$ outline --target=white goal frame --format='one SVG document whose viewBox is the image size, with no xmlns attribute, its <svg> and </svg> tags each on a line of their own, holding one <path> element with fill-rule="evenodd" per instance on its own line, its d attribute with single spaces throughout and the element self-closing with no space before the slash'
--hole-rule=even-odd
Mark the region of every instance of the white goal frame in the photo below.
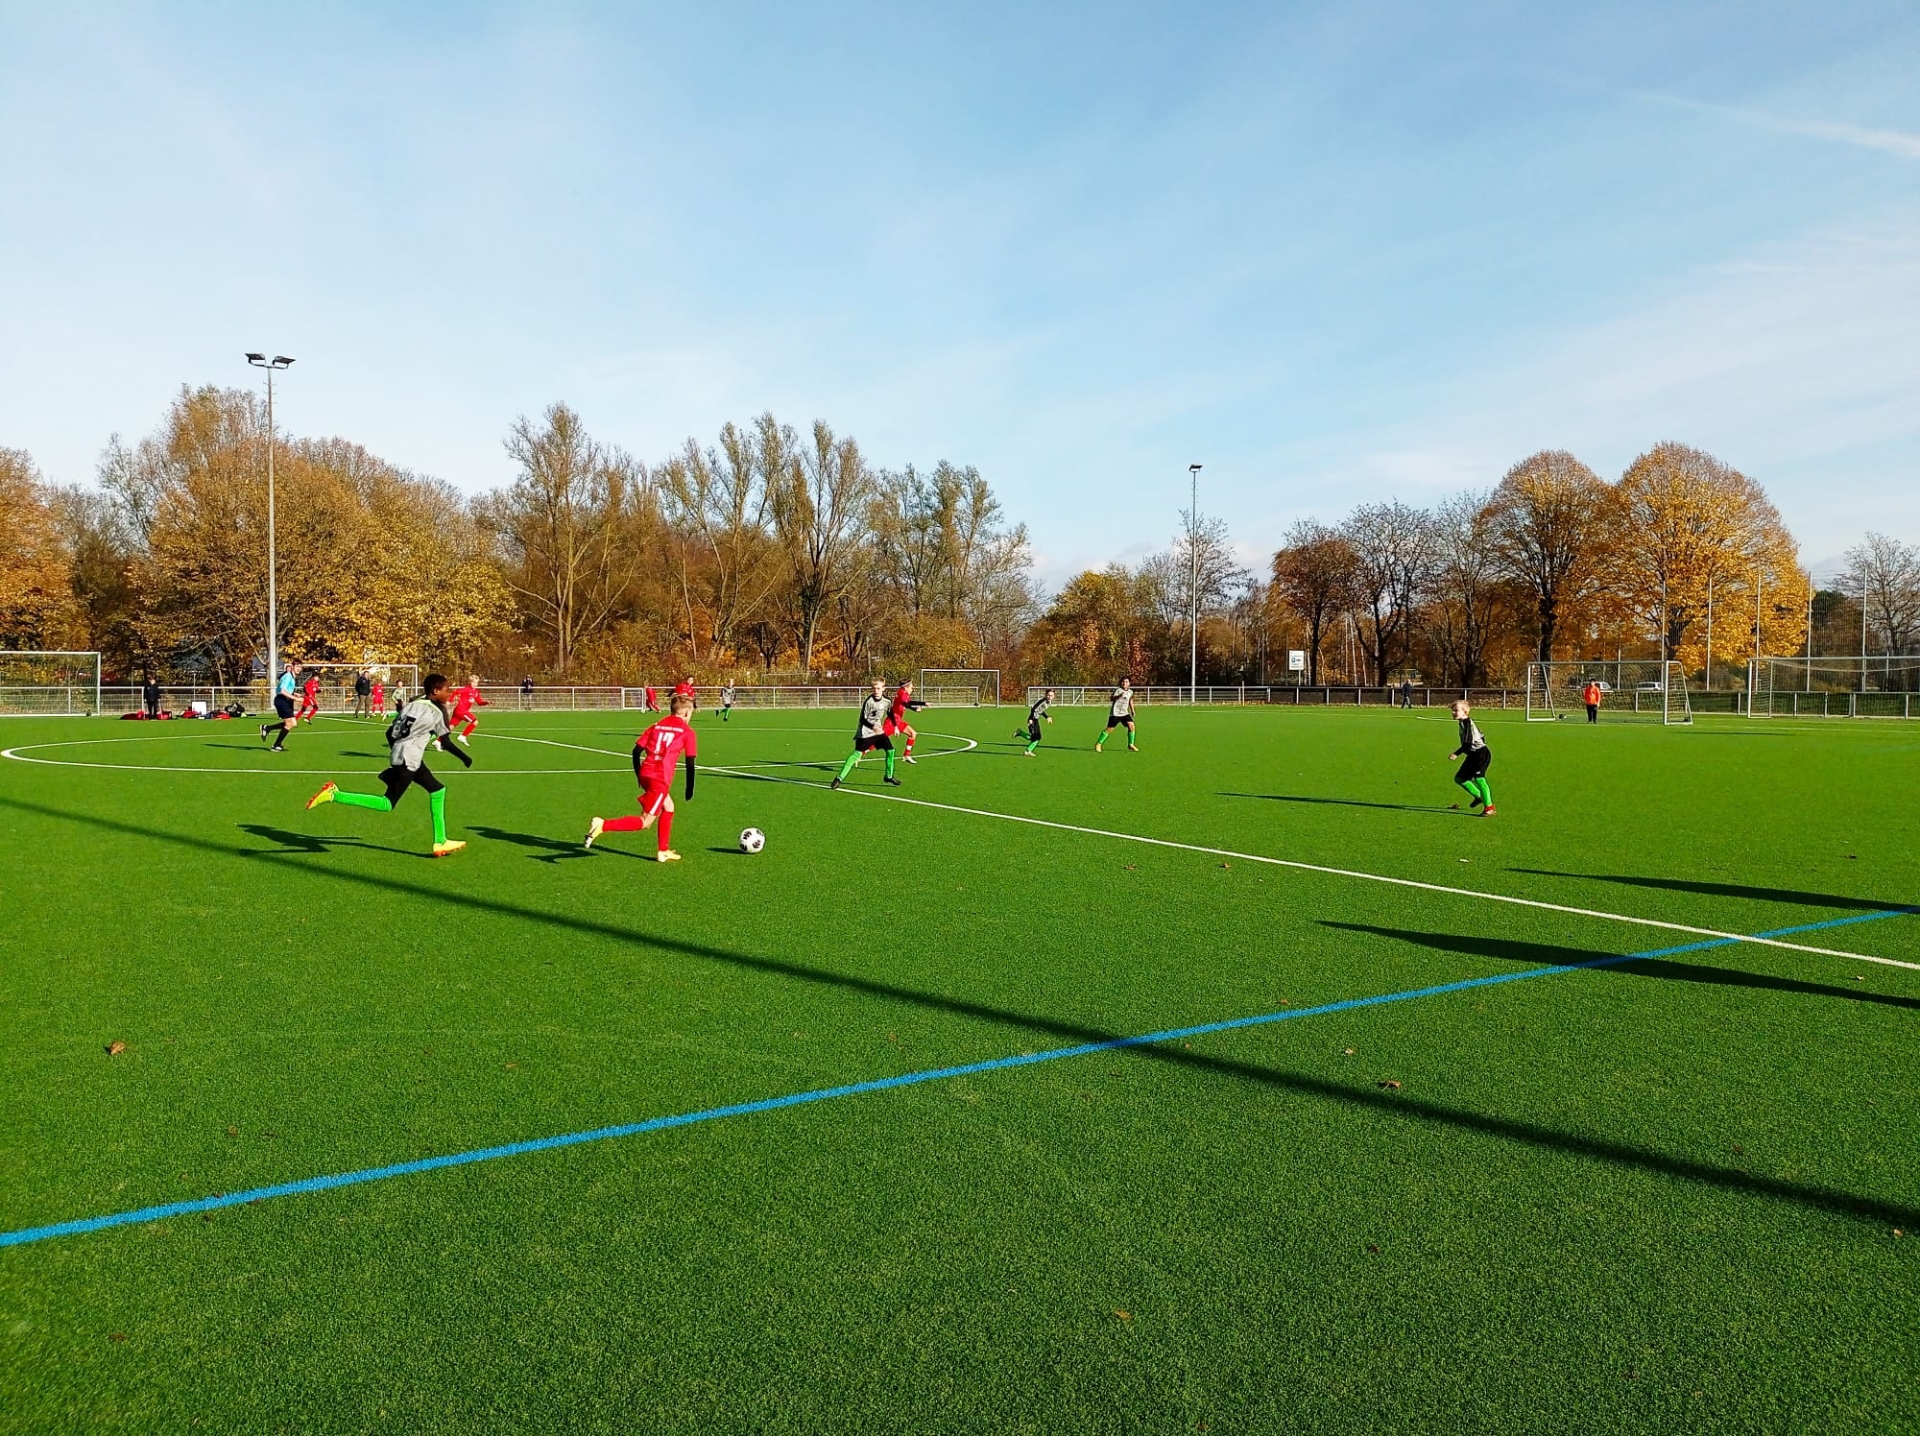
<svg viewBox="0 0 1920 1436">
<path fill-rule="evenodd" d="M 997 669 L 923 669 L 916 679 L 916 690 L 923 694 L 938 690 L 974 689 L 976 694 L 975 706 L 1000 706 L 1001 671 Z"/>
<path fill-rule="evenodd" d="M 8 681 L 4 673 L 0 673 L 0 714 L 31 716 L 89 716 L 102 711 L 102 669 L 100 652 L 89 650 L 0 650 L 0 669 L 4 669 L 11 660 L 84 660 L 66 665 L 76 668 L 91 667 L 91 680 L 64 684 L 15 684 Z M 84 707 L 77 707 L 76 702 L 82 696 L 86 701 Z M 52 706 L 55 695 L 59 695 L 58 706 Z"/>
<path fill-rule="evenodd" d="M 1526 673 L 1526 721 L 1555 721 L 1572 716 L 1585 717 L 1579 694 L 1588 681 L 1599 681 L 1604 690 L 1600 711 L 1601 722 L 1623 718 L 1658 721 L 1666 726 L 1688 725 L 1693 721 L 1689 689 L 1684 669 L 1678 661 L 1653 659 L 1565 660 L 1528 662 Z"/>
</svg>

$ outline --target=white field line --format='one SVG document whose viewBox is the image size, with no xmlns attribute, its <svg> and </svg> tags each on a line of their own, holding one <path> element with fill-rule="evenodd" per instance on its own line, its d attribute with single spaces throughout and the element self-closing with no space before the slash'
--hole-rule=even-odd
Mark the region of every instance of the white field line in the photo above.
<svg viewBox="0 0 1920 1436">
<path fill-rule="evenodd" d="M 1082 834 L 1444 894 L 1743 943 L 1747 943 L 1920 971 L 1918 963 L 1655 919 L 1323 865 L 945 803 L 868 790 L 845 788 L 840 791 L 868 798 Z M 819 788 L 818 783 L 722 767 L 710 770 L 750 780 Z"/>
</svg>

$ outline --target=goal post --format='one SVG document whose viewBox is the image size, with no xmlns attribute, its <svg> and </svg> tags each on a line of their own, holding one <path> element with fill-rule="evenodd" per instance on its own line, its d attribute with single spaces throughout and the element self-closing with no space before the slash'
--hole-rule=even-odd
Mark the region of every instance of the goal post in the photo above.
<svg viewBox="0 0 1920 1436">
<path fill-rule="evenodd" d="M 1000 702 L 1000 669 L 922 669 L 916 680 L 917 691 L 928 703 L 961 706 L 967 701 L 959 695 L 966 690 L 972 690 L 974 696 L 971 701 L 974 706 L 998 706 Z"/>
<path fill-rule="evenodd" d="M 90 715 L 102 711 L 101 654 L 96 651 L 0 650 L 0 714 L 25 715 Z"/>
<path fill-rule="evenodd" d="M 1676 660 L 1617 660 L 1529 662 L 1526 673 L 1526 721 L 1554 721 L 1573 718 L 1586 720 L 1585 692 L 1591 684 L 1599 686 L 1598 722 L 1632 721 L 1676 725 L 1692 723 L 1691 698 L 1684 670 Z"/>
</svg>

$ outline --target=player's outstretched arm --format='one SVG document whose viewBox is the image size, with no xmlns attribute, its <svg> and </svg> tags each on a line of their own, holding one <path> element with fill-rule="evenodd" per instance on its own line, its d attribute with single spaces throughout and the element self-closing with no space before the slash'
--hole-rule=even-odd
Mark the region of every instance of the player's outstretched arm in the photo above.
<svg viewBox="0 0 1920 1436">
<path fill-rule="evenodd" d="M 473 765 L 473 759 L 464 747 L 459 744 L 450 744 L 445 748 L 461 761 L 466 768 L 470 769 Z"/>
</svg>

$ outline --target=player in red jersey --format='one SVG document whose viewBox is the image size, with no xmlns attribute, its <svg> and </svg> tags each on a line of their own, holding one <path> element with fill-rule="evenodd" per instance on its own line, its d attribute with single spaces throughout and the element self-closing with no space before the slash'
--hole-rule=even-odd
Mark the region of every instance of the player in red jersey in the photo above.
<svg viewBox="0 0 1920 1436">
<path fill-rule="evenodd" d="M 384 716 L 386 707 L 386 687 L 383 679 L 377 676 L 372 680 L 371 691 L 371 712 L 376 716 Z"/>
<path fill-rule="evenodd" d="M 906 716 L 909 712 L 925 708 L 928 704 L 912 697 L 914 685 L 910 680 L 901 682 L 893 697 L 890 712 L 883 729 L 888 736 L 905 736 L 903 760 L 914 764 L 913 749 L 918 734 Z"/>
<path fill-rule="evenodd" d="M 609 819 L 593 816 L 582 845 L 589 848 L 605 832 L 639 831 L 659 824 L 657 860 L 662 863 L 681 860 L 669 843 L 675 807 L 669 790 L 676 761 L 684 756 L 685 778 L 684 799 L 690 801 L 694 791 L 697 747 L 695 731 L 687 720 L 693 710 L 693 699 L 676 695 L 671 701 L 669 715 L 647 729 L 637 741 L 633 751 L 633 764 L 640 788 L 639 798 L 640 816 Z"/>
<path fill-rule="evenodd" d="M 644 710 L 648 712 L 654 712 L 659 711 L 657 691 L 652 685 L 647 685 L 643 691 Z"/>
<path fill-rule="evenodd" d="M 480 691 L 478 675 L 470 675 L 466 685 L 453 691 L 453 708 L 450 723 L 456 731 L 453 736 L 463 744 L 470 745 L 470 739 L 477 726 L 477 717 L 473 711 L 476 706 L 490 706 Z"/>
<path fill-rule="evenodd" d="M 693 678 L 690 676 L 674 684 L 671 697 L 675 699 L 685 697 L 697 708 L 697 695 Z"/>
<path fill-rule="evenodd" d="M 301 687 L 301 703 L 296 715 L 297 720 L 304 721 L 314 717 L 319 711 L 318 701 L 320 682 L 318 675 L 308 674 Z"/>
</svg>

